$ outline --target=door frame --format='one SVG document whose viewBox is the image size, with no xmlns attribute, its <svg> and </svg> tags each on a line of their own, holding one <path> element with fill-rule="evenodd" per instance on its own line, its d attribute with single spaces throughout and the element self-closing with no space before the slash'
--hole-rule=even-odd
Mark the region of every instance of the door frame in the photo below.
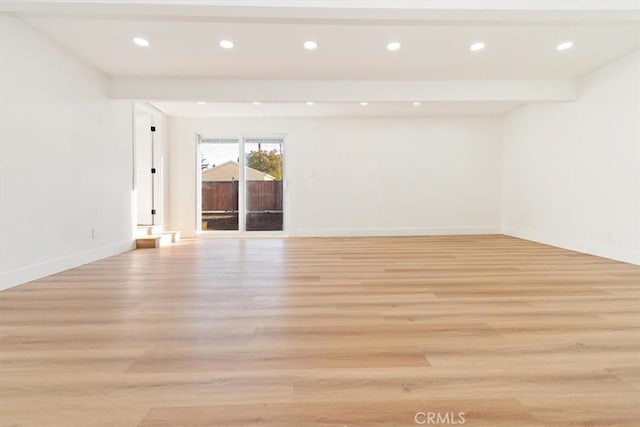
<svg viewBox="0 0 640 427">
<path fill-rule="evenodd" d="M 195 211 L 196 235 L 202 235 L 218 237 L 286 237 L 288 230 L 288 180 L 287 155 L 285 151 L 287 135 L 283 133 L 273 133 L 265 132 L 258 133 L 227 134 L 203 137 L 201 134 L 195 133 L 195 177 L 196 184 L 195 193 L 196 207 Z M 246 166 L 245 145 L 245 140 L 253 138 L 281 139 L 282 143 L 283 195 L 282 194 L 283 226 L 282 231 L 246 231 L 246 189 L 245 170 Z M 238 215 L 238 230 L 202 230 L 202 176 L 200 152 L 200 144 L 206 144 L 205 140 L 219 140 L 221 139 L 238 140 L 239 148 L 239 162 Z"/>
<path fill-rule="evenodd" d="M 166 175 L 164 169 L 165 165 L 163 156 L 164 146 L 163 137 L 165 130 L 160 125 L 165 124 L 162 120 L 163 113 L 152 105 L 148 103 L 132 102 L 132 109 L 132 193 L 132 207 L 131 211 L 133 236 L 137 231 L 138 227 L 164 226 L 167 215 L 165 211 L 165 189 L 164 180 Z M 141 191 L 138 185 L 138 173 L 147 173 L 151 174 L 151 181 L 149 190 L 151 201 L 151 208 L 155 208 L 156 214 L 151 216 L 151 223 L 139 223 L 138 212 L 141 208 L 138 204 L 139 191 Z M 149 159 L 151 166 L 158 171 L 154 175 L 147 169 L 141 170 L 138 155 L 138 149 L 142 141 L 139 140 L 138 130 L 139 122 L 142 116 L 148 116 L 149 120 L 148 126 L 157 128 L 155 132 L 148 129 L 150 140 L 150 150 Z"/>
</svg>

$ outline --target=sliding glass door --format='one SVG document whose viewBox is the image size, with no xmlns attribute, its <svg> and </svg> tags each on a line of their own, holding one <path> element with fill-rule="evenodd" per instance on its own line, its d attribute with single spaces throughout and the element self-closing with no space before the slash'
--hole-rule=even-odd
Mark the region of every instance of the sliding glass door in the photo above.
<svg viewBox="0 0 640 427">
<path fill-rule="evenodd" d="M 245 219 L 246 231 L 283 231 L 283 140 L 272 138 L 244 138 L 245 166 Z"/>
<path fill-rule="evenodd" d="M 284 175 L 283 150 L 284 142 L 283 138 L 257 138 L 256 137 L 205 139 L 198 137 L 199 169 L 200 222 L 202 231 L 278 232 L 284 230 L 284 202 L 283 182 Z"/>
<path fill-rule="evenodd" d="M 241 139 L 210 139 L 201 141 L 199 145 L 201 186 L 201 227 L 202 231 L 211 230 L 240 230 L 239 192 L 241 179 L 241 169 L 239 164 Z"/>
</svg>

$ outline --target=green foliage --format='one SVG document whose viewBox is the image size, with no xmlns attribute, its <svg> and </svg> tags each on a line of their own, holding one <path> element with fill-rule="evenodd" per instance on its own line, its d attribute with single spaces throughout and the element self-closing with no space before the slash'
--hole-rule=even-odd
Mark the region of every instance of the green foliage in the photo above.
<svg viewBox="0 0 640 427">
<path fill-rule="evenodd" d="M 264 150 L 258 150 L 252 151 L 247 155 L 247 166 L 271 175 L 277 180 L 282 180 L 282 155 L 279 151 L 275 150 L 268 151 Z"/>
<path fill-rule="evenodd" d="M 211 166 L 210 165 L 203 156 L 201 159 L 201 170 L 205 170 L 211 168 L 211 167 L 215 167 L 215 165 Z"/>
</svg>

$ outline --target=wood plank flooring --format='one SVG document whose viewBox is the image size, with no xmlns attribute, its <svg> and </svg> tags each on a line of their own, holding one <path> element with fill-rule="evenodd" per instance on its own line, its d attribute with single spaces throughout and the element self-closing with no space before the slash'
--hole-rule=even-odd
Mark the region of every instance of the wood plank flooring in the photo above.
<svg viewBox="0 0 640 427">
<path fill-rule="evenodd" d="M 130 252 L 0 292 L 0 426 L 323 426 L 327 427 L 416 426 L 415 414 L 432 412 L 451 417 L 463 411 L 467 426 L 640 426 L 640 267 L 502 236 L 453 236 L 441 237 L 238 239 L 190 239 L 165 248 Z"/>
</svg>

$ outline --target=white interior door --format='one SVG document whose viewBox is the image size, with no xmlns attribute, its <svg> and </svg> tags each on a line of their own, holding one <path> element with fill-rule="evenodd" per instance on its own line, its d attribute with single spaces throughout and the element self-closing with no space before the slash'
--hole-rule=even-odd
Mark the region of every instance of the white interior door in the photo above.
<svg viewBox="0 0 640 427">
<path fill-rule="evenodd" d="M 152 125 L 152 119 L 151 115 L 144 113 L 136 112 L 135 119 L 135 179 L 137 214 L 137 225 L 151 225 L 153 222 L 152 210 L 153 194 L 153 177 L 151 173 L 152 163 L 152 138 L 150 129 Z"/>
</svg>

